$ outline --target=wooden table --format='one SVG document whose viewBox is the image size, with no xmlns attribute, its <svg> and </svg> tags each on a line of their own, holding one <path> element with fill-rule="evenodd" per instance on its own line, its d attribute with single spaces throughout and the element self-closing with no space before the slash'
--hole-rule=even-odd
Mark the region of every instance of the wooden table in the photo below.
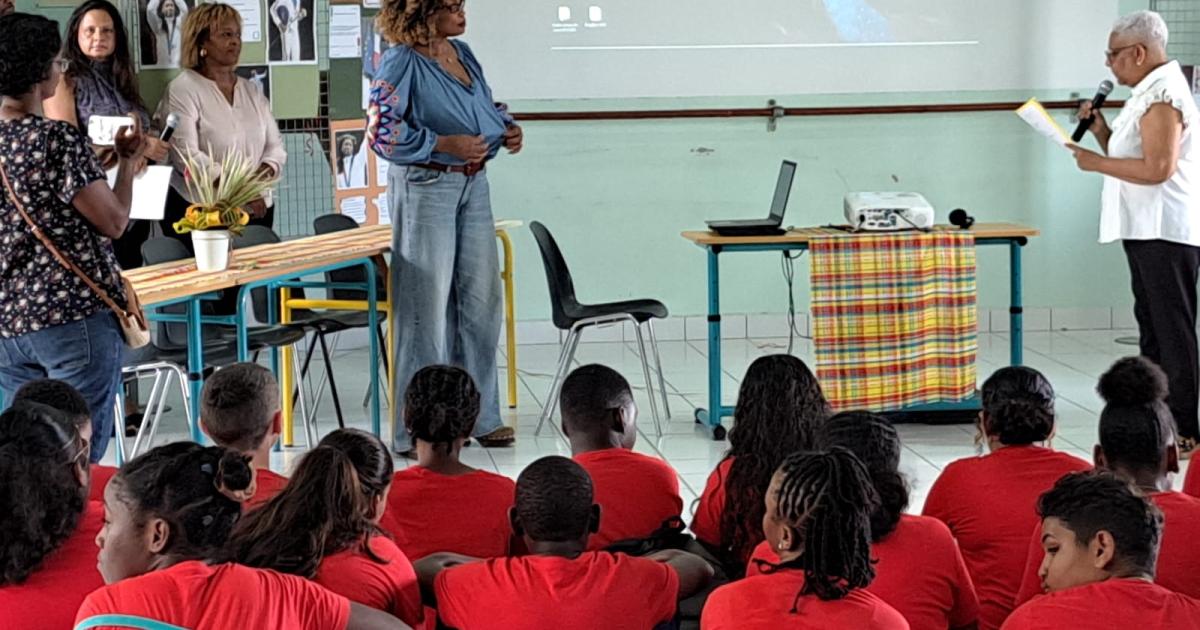
<svg viewBox="0 0 1200 630">
<path fill-rule="evenodd" d="M 759 237 L 736 237 L 722 236 L 710 231 L 686 231 L 681 234 L 683 238 L 707 250 L 708 308 L 708 369 L 709 385 L 708 408 L 695 410 L 695 419 L 706 426 L 717 440 L 724 439 L 726 433 L 720 418 L 733 415 L 733 406 L 722 405 L 721 386 L 721 318 L 719 288 L 719 254 L 732 252 L 797 251 L 807 250 L 810 242 L 816 237 L 837 236 L 853 239 L 856 235 L 835 227 L 812 227 L 792 230 L 782 235 Z M 977 223 L 970 229 L 977 245 L 1008 245 L 1010 258 L 1010 363 L 1018 366 L 1022 361 L 1023 326 L 1021 248 L 1033 237 L 1040 235 L 1038 229 L 1013 223 Z M 978 403 L 970 400 L 967 404 L 949 403 L 927 406 L 921 408 L 943 410 L 974 407 Z M 954 226 L 936 226 L 935 230 L 958 231 Z"/>
</svg>

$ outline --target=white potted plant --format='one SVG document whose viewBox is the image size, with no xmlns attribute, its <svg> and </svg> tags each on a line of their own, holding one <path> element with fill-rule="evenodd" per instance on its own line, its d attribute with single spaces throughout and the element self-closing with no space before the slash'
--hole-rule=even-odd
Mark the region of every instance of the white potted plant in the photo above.
<svg viewBox="0 0 1200 630">
<path fill-rule="evenodd" d="M 229 267 L 232 236 L 241 234 L 249 220 L 249 214 L 243 209 L 250 203 L 262 197 L 277 182 L 277 178 L 260 170 L 240 153 L 230 152 L 218 163 L 205 159 L 198 159 L 190 153 L 183 157 L 185 182 L 193 204 L 187 208 L 184 218 L 172 225 L 178 234 L 191 233 L 197 269 L 202 272 L 221 271 Z"/>
</svg>

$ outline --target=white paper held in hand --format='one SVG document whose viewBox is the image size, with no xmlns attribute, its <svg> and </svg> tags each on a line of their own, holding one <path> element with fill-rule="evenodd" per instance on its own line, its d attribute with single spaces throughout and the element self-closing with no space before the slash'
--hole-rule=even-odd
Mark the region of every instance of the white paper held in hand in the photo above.
<svg viewBox="0 0 1200 630">
<path fill-rule="evenodd" d="M 130 213 L 130 219 L 143 220 L 162 220 L 164 216 L 165 205 L 169 189 L 173 167 L 164 165 L 149 165 L 143 172 L 135 176 L 133 183 L 133 192 Z M 110 187 L 115 186 L 117 175 L 117 167 L 107 171 L 107 180 Z"/>
<path fill-rule="evenodd" d="M 1036 98 L 1032 98 L 1014 112 L 1031 127 L 1040 134 L 1063 147 L 1067 147 L 1074 144 L 1066 132 L 1051 116 Z"/>
</svg>

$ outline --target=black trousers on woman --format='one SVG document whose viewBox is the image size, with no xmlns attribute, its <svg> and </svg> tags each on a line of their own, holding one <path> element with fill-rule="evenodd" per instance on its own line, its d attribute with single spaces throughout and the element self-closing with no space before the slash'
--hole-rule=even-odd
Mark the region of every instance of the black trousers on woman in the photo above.
<svg viewBox="0 0 1200 630">
<path fill-rule="evenodd" d="M 1200 395 L 1200 367 L 1198 363 L 1198 343 L 1196 330 L 1197 310 L 1197 282 L 1200 277 L 1200 247 L 1159 240 L 1144 241 L 1124 240 L 1123 244 L 1129 265 L 1135 302 L 1134 310 L 1139 329 L 1139 344 L 1141 354 L 1161 366 L 1168 377 L 1169 391 L 1167 403 L 1175 418 L 1179 434 L 1186 438 L 1200 439 L 1200 422 L 1198 418 L 1198 399 Z"/>
</svg>

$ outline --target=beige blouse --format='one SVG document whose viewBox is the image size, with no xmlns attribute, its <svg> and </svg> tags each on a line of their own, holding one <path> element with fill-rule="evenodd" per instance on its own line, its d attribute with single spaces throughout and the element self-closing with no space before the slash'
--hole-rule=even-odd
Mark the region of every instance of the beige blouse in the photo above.
<svg viewBox="0 0 1200 630">
<path fill-rule="evenodd" d="M 170 112 L 179 116 L 179 124 L 172 138 L 172 162 L 175 167 L 171 186 L 186 199 L 191 200 L 183 178 L 183 163 L 180 153 L 193 156 L 195 160 L 221 161 L 229 151 L 239 151 L 254 163 L 266 163 L 281 174 L 287 158 L 281 135 L 266 98 L 245 78 L 237 77 L 232 107 L 215 82 L 192 70 L 183 70 L 168 86 L 155 117 L 162 123 Z M 267 198 L 268 206 L 272 205 L 272 199 Z"/>
</svg>

